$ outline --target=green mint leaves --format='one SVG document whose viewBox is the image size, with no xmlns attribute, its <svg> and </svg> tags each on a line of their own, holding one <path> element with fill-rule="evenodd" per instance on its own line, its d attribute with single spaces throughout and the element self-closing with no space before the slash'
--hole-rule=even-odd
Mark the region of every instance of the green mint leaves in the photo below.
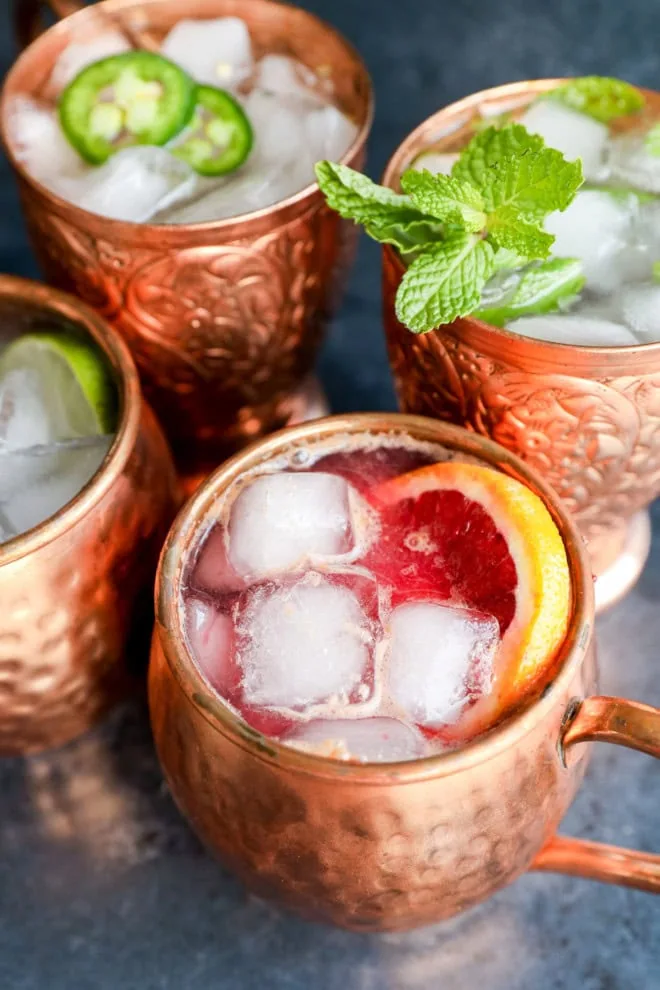
<svg viewBox="0 0 660 990">
<path fill-rule="evenodd" d="M 585 281 L 580 260 L 567 258 L 554 258 L 547 261 L 534 263 L 517 272 L 495 277 L 482 295 L 480 307 L 472 314 L 482 320 L 496 326 L 502 327 L 512 320 L 526 315 L 548 313 L 569 302 L 581 291 Z"/>
<path fill-rule="evenodd" d="M 567 162 L 559 151 L 545 146 L 542 139 L 515 122 L 479 131 L 461 153 L 449 176 L 406 170 L 401 179 L 403 195 L 381 187 L 347 167 L 323 161 L 316 165 L 317 179 L 329 205 L 343 217 L 360 224 L 376 241 L 392 244 L 408 257 L 409 264 L 396 295 L 397 318 L 415 333 L 422 333 L 475 311 L 487 280 L 498 270 L 548 258 L 554 238 L 543 229 L 543 221 L 549 213 L 567 208 L 582 182 L 581 162 Z"/>
<path fill-rule="evenodd" d="M 458 231 L 449 235 L 445 241 L 433 245 L 418 255 L 405 272 L 397 292 L 395 304 L 397 319 L 415 333 L 422 333 L 473 311 L 479 303 L 483 286 L 495 270 L 493 247 L 486 241 L 465 231 Z"/>
<path fill-rule="evenodd" d="M 470 182 L 444 175 L 433 175 L 427 171 L 407 170 L 401 178 L 402 187 L 408 195 L 417 209 L 449 224 L 456 225 L 470 232 L 478 232 L 484 228 L 486 221 L 483 198 L 478 188 Z"/>
<path fill-rule="evenodd" d="M 365 176 L 345 166 L 322 160 L 316 166 L 317 179 L 329 206 L 341 216 L 362 225 L 370 236 L 381 243 L 390 243 L 405 253 L 414 249 L 417 245 L 435 240 L 442 235 L 442 226 L 435 217 L 426 215 L 415 207 L 408 198 L 376 184 Z"/>
<path fill-rule="evenodd" d="M 642 93 L 635 87 L 624 81 L 608 77 L 588 76 L 575 79 L 561 85 L 547 94 L 545 98 L 557 99 L 572 109 L 590 116 L 603 123 L 608 123 L 616 118 L 634 113 L 641 109 L 645 102 Z"/>
</svg>

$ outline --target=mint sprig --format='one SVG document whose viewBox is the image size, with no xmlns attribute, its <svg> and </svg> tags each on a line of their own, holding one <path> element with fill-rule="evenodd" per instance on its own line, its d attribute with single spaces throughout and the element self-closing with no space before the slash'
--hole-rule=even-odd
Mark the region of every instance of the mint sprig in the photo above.
<svg viewBox="0 0 660 990">
<path fill-rule="evenodd" d="M 640 90 L 625 81 L 609 77 L 587 76 L 572 80 L 559 86 L 542 97 L 559 100 L 572 109 L 590 116 L 603 123 L 608 123 L 619 117 L 635 113 L 643 107 L 645 102 L 644 97 Z"/>
<path fill-rule="evenodd" d="M 415 333 L 422 333 L 471 313 L 479 304 L 483 287 L 495 271 L 547 258 L 555 238 L 543 229 L 543 221 L 549 213 L 567 208 L 583 180 L 580 162 L 567 162 L 559 152 L 544 145 L 543 139 L 514 122 L 500 127 L 490 127 L 476 134 L 462 152 L 448 177 L 410 169 L 401 176 L 402 195 L 386 189 L 347 167 L 321 161 L 316 167 L 319 184 L 329 205 L 343 217 L 361 224 L 373 239 L 396 246 L 410 262 L 396 294 L 397 318 Z"/>
</svg>

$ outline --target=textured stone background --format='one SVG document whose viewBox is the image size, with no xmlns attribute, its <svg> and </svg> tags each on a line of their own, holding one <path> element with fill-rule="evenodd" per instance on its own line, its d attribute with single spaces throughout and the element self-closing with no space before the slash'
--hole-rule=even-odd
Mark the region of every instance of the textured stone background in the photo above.
<svg viewBox="0 0 660 990">
<path fill-rule="evenodd" d="M 5 990 L 298 990 L 548 990 L 649 990 L 660 987 L 660 900 L 643 894 L 550 875 L 529 875 L 484 906 L 451 923 L 407 935 L 361 936 L 305 924 L 251 899 L 206 856 L 176 812 L 164 788 L 150 742 L 144 706 L 138 703 L 117 714 L 104 728 L 56 754 L 0 763 L 0 987 Z M 659 0 L 510 0 L 498 5 L 489 0 L 412 0 L 311 0 L 305 5 L 335 23 L 363 52 L 376 84 L 377 112 L 368 171 L 378 177 L 390 152 L 409 130 L 437 107 L 477 89 L 520 78 L 604 72 L 660 88 Z M 335 410 L 390 409 L 394 403 L 380 327 L 378 249 L 364 241 L 345 304 L 324 350 L 320 370 Z M 565 832 L 657 851 L 660 820 L 660 767 L 647 757 L 603 745 L 597 749 L 585 785 L 565 823 Z M 632 596 L 600 622 L 602 690 L 660 704 L 659 651 L 660 539 L 656 538 L 648 568 Z M 7 164 L 0 160 L 0 271 L 36 276 Z M 0 55 L 3 71 L 11 61 L 9 0 L 1 0 Z"/>
</svg>

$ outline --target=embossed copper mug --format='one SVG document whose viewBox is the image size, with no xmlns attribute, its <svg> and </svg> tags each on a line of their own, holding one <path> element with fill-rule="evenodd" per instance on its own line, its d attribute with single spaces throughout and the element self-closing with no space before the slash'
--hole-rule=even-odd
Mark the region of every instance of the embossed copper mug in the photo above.
<svg viewBox="0 0 660 990">
<path fill-rule="evenodd" d="M 33 41 L 10 71 L 5 84 L 1 127 L 17 181 L 34 250 L 49 282 L 76 293 L 116 325 L 132 349 L 147 395 L 165 428 L 176 457 L 186 473 L 216 465 L 223 456 L 257 436 L 308 414 L 310 402 L 318 406 L 318 396 L 300 386 L 311 370 L 354 249 L 356 230 L 327 208 L 316 183 L 270 207 L 234 218 L 190 225 L 150 225 L 110 220 L 90 213 L 62 200 L 35 181 L 18 161 L 7 134 L 7 104 L 16 94 L 40 95 L 58 53 L 72 40 L 85 41 L 120 22 L 160 39 L 181 18 L 205 18 L 234 15 L 247 21 L 256 54 L 273 51 L 290 54 L 332 80 L 339 105 L 359 126 L 359 133 L 342 160 L 361 168 L 372 117 L 372 96 L 368 72 L 356 52 L 336 31 L 305 10 L 270 0 L 106 0 L 67 17 Z M 34 6 L 23 9 L 22 36 L 31 34 Z M 50 4 L 64 14 L 77 5 L 71 0 Z"/>
<path fill-rule="evenodd" d="M 175 474 L 169 450 L 153 414 L 142 398 L 136 369 L 124 342 L 101 318 L 73 298 L 48 287 L 18 278 L 0 276 L 0 322 L 26 330 L 64 324 L 81 328 L 99 344 L 114 374 L 119 394 L 119 417 L 116 437 L 99 471 L 74 499 L 42 524 L 0 546 L 0 755 L 30 752 L 67 742 L 94 724 L 115 702 L 135 686 L 130 672 L 146 665 L 147 653 L 144 626 L 152 614 L 150 594 L 160 549 L 178 504 Z"/>
<path fill-rule="evenodd" d="M 636 581 L 650 551 L 650 525 L 646 507 L 660 492 L 660 343 L 623 347 L 580 347 L 528 339 L 473 318 L 462 319 L 424 335 L 414 335 L 396 320 L 393 300 L 404 270 L 399 255 L 389 246 L 383 248 L 383 314 L 389 353 L 401 410 L 435 416 L 487 435 L 515 452 L 549 481 L 573 514 L 588 545 L 595 573 L 599 576 L 596 587 L 597 608 L 605 607 L 624 595 Z M 541 80 L 511 84 L 480 92 L 440 110 L 409 135 L 391 158 L 384 175 L 384 183 L 398 190 L 400 174 L 429 146 L 454 151 L 467 141 L 475 115 L 520 108 L 562 80 Z M 660 94 L 644 91 L 652 111 L 660 111 Z"/>
<path fill-rule="evenodd" d="M 593 588 L 583 544 L 565 508 L 536 472 L 511 453 L 482 437 L 432 419 L 394 414 L 356 414 L 333 417 L 280 432 L 232 458 L 206 481 L 179 515 L 163 549 L 156 589 L 156 621 L 149 675 L 150 712 L 157 750 L 173 796 L 198 835 L 255 892 L 309 917 L 360 930 L 404 929 L 447 918 L 482 901 L 529 869 L 555 870 L 660 892 L 660 857 L 558 836 L 556 831 L 581 782 L 590 749 L 584 743 L 598 738 L 660 756 L 660 711 L 622 699 L 591 696 L 596 685 Z M 349 764 L 289 749 L 251 729 L 223 705 L 201 676 L 186 647 L 181 620 L 180 596 L 183 570 L 229 486 L 264 461 L 321 439 L 364 433 L 390 435 L 400 433 L 475 457 L 523 481 L 544 500 L 559 528 L 567 550 L 572 584 L 572 615 L 555 676 L 541 697 L 481 739 L 458 751 L 401 764 Z"/>
</svg>

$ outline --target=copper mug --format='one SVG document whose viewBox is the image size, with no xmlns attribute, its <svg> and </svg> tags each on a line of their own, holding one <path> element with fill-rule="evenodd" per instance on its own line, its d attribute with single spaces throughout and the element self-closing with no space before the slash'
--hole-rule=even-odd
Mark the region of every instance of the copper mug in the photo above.
<svg viewBox="0 0 660 990">
<path fill-rule="evenodd" d="M 26 330 L 65 323 L 81 328 L 99 344 L 116 378 L 120 404 L 116 438 L 100 470 L 76 497 L 47 521 L 0 546 L 0 755 L 23 753 L 63 744 L 91 726 L 134 685 L 130 671 L 145 666 L 148 653 L 143 628 L 151 613 L 150 594 L 159 552 L 177 506 L 176 481 L 171 457 L 159 426 L 141 395 L 137 373 L 125 344 L 100 317 L 74 299 L 58 291 L 20 278 L 0 276 L 0 320 Z M 144 651 L 142 658 L 130 652 L 141 647 Z"/>
<path fill-rule="evenodd" d="M 401 410 L 451 421 L 491 437 L 520 456 L 553 486 L 575 517 L 588 545 L 595 573 L 600 576 L 596 590 L 597 606 L 604 607 L 624 595 L 638 578 L 650 549 L 650 526 L 646 507 L 660 492 L 660 343 L 623 347 L 570 346 L 528 339 L 473 318 L 464 318 L 423 335 L 413 335 L 395 319 L 394 298 L 404 270 L 400 257 L 390 246 L 383 247 L 383 314 L 389 353 Z M 424 122 L 404 140 L 387 165 L 383 183 L 399 190 L 399 176 L 427 146 L 456 150 L 468 139 L 475 116 L 523 107 L 539 94 L 557 85 L 562 80 L 540 80 L 510 84 L 481 92 L 446 107 Z M 660 110 L 660 94 L 643 91 L 652 110 Z"/>
<path fill-rule="evenodd" d="M 371 86 L 367 70 L 355 50 L 335 30 L 304 10 L 269 0 L 107 0 L 69 15 L 34 41 L 16 62 L 5 82 L 1 125 L 4 142 L 15 171 L 27 225 L 40 266 L 51 283 L 74 292 L 113 322 L 130 346 L 142 378 L 144 390 L 165 429 L 179 464 L 186 474 L 204 473 L 248 440 L 310 414 L 319 404 L 318 393 L 305 385 L 354 251 L 356 229 L 328 209 L 316 183 L 270 207 L 234 218 L 190 225 L 153 225 L 109 220 L 67 203 L 34 180 L 17 160 L 7 134 L 7 104 L 17 94 L 39 95 L 59 53 L 71 40 L 88 40 L 110 26 L 136 27 L 158 41 L 181 18 L 205 18 L 234 15 L 247 22 L 256 53 L 275 52 L 290 54 L 332 80 L 339 105 L 359 126 L 358 136 L 343 158 L 350 166 L 362 167 L 372 116 Z M 31 34 L 34 5 L 22 8 L 22 36 Z M 77 5 L 71 0 L 53 0 L 50 6 L 66 14 Z"/>
<path fill-rule="evenodd" d="M 596 686 L 593 587 L 583 543 L 565 507 L 532 467 L 490 440 L 428 418 L 376 413 L 338 416 L 288 429 L 249 447 L 213 473 L 180 514 L 165 544 L 156 585 L 156 621 L 149 675 L 150 710 L 157 751 L 174 798 L 198 835 L 254 891 L 306 916 L 362 931 L 406 929 L 447 918 L 480 902 L 529 869 L 554 870 L 660 892 L 660 857 L 558 836 L 556 831 L 580 784 L 589 754 L 588 741 L 601 739 L 660 756 L 660 711 L 631 701 L 591 695 Z M 536 701 L 463 750 L 406 763 L 361 765 L 327 759 L 288 748 L 256 732 L 227 709 L 202 678 L 185 645 L 179 601 L 184 564 L 216 513 L 220 498 L 237 479 L 266 460 L 320 439 L 364 433 L 389 435 L 400 433 L 473 456 L 523 481 L 545 501 L 566 545 L 573 589 L 570 625 L 555 677 Z"/>
</svg>

